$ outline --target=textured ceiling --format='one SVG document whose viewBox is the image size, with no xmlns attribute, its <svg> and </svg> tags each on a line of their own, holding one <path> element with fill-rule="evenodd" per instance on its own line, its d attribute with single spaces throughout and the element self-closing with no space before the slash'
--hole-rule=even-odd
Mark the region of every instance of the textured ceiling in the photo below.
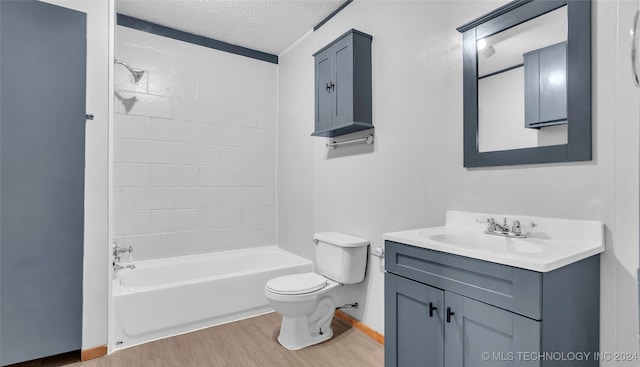
<svg viewBox="0 0 640 367">
<path fill-rule="evenodd" d="M 122 14 L 183 31 L 241 46 L 277 55 L 282 52 L 343 4 L 346 0 L 116 0 L 116 11 Z"/>
</svg>

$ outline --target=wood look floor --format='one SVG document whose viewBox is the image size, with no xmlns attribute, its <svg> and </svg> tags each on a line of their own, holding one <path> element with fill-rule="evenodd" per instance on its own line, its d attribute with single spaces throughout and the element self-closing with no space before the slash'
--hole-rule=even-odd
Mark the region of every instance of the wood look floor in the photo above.
<svg viewBox="0 0 640 367">
<path fill-rule="evenodd" d="M 57 367 L 66 366 L 75 362 L 80 361 L 80 350 L 49 357 L 15 364 L 7 366 L 5 367 Z"/>
<path fill-rule="evenodd" d="M 334 319 L 332 325 L 335 334 L 329 341 L 296 351 L 285 350 L 277 341 L 281 320 L 281 316 L 275 312 L 264 315 L 149 343 L 115 352 L 111 355 L 88 361 L 71 364 L 66 367 L 219 367 L 233 366 L 242 367 L 334 367 L 383 367 L 383 346 L 339 320 Z"/>
</svg>

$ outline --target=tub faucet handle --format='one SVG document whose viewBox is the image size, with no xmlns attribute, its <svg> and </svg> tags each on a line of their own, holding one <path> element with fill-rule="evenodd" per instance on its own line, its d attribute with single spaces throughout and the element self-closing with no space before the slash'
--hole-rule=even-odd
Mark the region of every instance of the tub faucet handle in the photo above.
<svg viewBox="0 0 640 367">
<path fill-rule="evenodd" d="M 127 253 L 131 254 L 133 251 L 133 247 L 131 246 L 127 247 L 129 248 L 123 247 L 119 247 L 121 246 L 114 245 L 114 248 L 113 255 L 116 256 L 123 253 Z"/>
</svg>

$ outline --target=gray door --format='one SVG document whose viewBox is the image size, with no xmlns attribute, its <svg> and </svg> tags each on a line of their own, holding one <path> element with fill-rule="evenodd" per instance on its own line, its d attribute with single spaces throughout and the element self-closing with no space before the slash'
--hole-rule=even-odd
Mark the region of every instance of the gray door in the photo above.
<svg viewBox="0 0 640 367">
<path fill-rule="evenodd" d="M 82 329 L 82 284 L 84 192 L 86 44 L 86 17 L 83 13 L 36 1 L 12 1 L 0 0 L 0 314 L 0 365 L 5 365 L 80 349 Z"/>
<path fill-rule="evenodd" d="M 537 357 L 540 350 L 540 322 L 446 291 L 445 296 L 445 367 L 483 367 L 488 366 L 529 367 L 540 366 L 540 362 Z"/>
</svg>

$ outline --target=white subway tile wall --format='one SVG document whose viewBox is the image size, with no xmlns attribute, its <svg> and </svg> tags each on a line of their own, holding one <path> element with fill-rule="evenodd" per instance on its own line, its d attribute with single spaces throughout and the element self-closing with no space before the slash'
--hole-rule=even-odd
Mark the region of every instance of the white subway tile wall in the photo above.
<svg viewBox="0 0 640 367">
<path fill-rule="evenodd" d="M 126 69 L 121 67 L 115 68 L 114 175 L 114 230 L 120 245 L 134 247 L 134 259 L 163 257 L 276 244 L 276 185 L 277 69 L 276 65 L 210 49 L 118 26 L 117 31 L 116 57 L 135 68 L 147 71 L 142 80 L 136 84 Z"/>
</svg>

